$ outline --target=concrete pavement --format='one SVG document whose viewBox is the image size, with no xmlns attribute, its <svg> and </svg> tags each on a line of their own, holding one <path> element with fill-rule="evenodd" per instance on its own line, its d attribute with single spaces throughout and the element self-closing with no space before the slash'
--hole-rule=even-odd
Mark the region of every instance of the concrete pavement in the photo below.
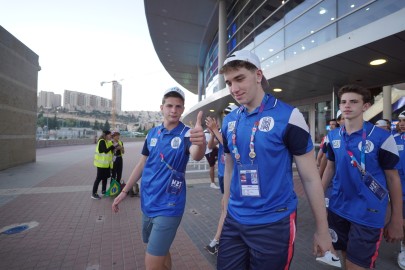
<svg viewBox="0 0 405 270">
<path fill-rule="evenodd" d="M 107 198 L 97 201 L 90 198 L 92 185 L 95 177 L 96 171 L 92 164 L 95 145 L 74 146 L 37 149 L 37 162 L 2 171 L 0 171 L 0 229 L 6 226 L 37 222 L 37 226 L 15 234 L 0 234 L 0 269 L 82 269 L 86 270 L 109 269 L 144 269 L 144 255 L 145 247 L 141 239 L 140 204 L 138 197 L 129 197 L 121 204 L 119 214 L 112 213 L 111 208 L 112 198 Z M 220 191 L 209 188 L 208 171 L 187 173 L 188 198 L 185 213 L 171 250 L 174 269 L 215 269 L 216 258 L 204 250 L 204 246 L 208 243 L 215 233 L 220 211 Z M 314 227 L 313 218 L 297 175 L 295 181 L 297 194 L 300 200 L 298 214 L 298 227 L 294 258 L 291 266 L 291 270 L 306 269 L 314 270 L 335 268 L 316 263 L 312 253 L 312 238 Z M 396 262 L 399 244 L 388 244 L 384 242 L 381 246 L 376 269 L 399 269 Z M 142 142 L 126 143 L 126 154 L 124 158 L 124 179 L 128 177 L 136 161 L 142 146 Z"/>
</svg>

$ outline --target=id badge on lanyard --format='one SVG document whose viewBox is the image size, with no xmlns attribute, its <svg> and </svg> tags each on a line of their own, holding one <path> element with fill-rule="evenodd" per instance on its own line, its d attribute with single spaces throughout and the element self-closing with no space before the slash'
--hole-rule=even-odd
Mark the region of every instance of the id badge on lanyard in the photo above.
<svg viewBox="0 0 405 270">
<path fill-rule="evenodd" d="M 180 172 L 175 170 L 171 165 L 167 163 L 164 157 L 164 154 L 161 152 L 160 154 L 161 162 L 165 164 L 166 166 L 171 172 L 168 184 L 166 188 L 166 192 L 172 195 L 179 195 L 185 185 L 185 173 Z M 177 150 L 174 159 L 175 161 L 178 152 Z M 160 132 L 159 131 L 158 136 L 160 136 Z"/>
<path fill-rule="evenodd" d="M 248 155 L 251 162 L 251 164 L 241 164 L 241 156 L 239 153 L 237 145 L 237 129 L 241 115 L 242 110 L 244 110 L 243 106 L 239 108 L 238 115 L 234 128 L 232 135 L 232 139 L 233 151 L 235 159 L 237 163 L 238 173 L 238 177 L 240 188 L 241 193 L 239 194 L 243 197 L 261 197 L 258 167 L 258 164 L 254 164 L 254 159 L 256 158 L 255 145 L 254 141 L 255 137 L 260 121 L 260 116 L 264 110 L 267 103 L 269 99 L 269 95 L 265 95 L 258 110 L 257 116 L 258 120 L 254 122 L 251 132 L 249 144 L 249 151 Z M 275 100 L 273 107 L 275 106 L 277 100 Z"/>
<path fill-rule="evenodd" d="M 182 189 L 185 184 L 185 174 L 181 172 L 175 171 L 177 170 L 172 170 L 171 177 L 170 175 L 170 180 L 167 187 L 166 192 L 170 194 L 177 195 L 178 195 L 181 193 Z"/>
<path fill-rule="evenodd" d="M 364 175 L 363 174 L 362 179 L 364 183 L 368 188 L 376 197 L 378 199 L 381 201 L 385 200 L 384 199 L 388 194 L 388 193 L 387 189 L 378 182 L 371 174 L 366 171 Z"/>
<path fill-rule="evenodd" d="M 375 197 L 381 201 L 385 200 L 384 199 L 388 194 L 388 193 L 387 189 L 383 186 L 366 170 L 365 163 L 366 136 L 366 130 L 364 122 L 363 125 L 362 141 L 361 154 L 361 163 L 359 164 L 357 160 L 354 156 L 352 152 L 347 148 L 347 141 L 346 144 L 346 150 L 348 154 L 351 159 L 351 164 L 353 167 L 357 167 L 360 172 L 362 176 L 362 181 L 366 186 L 375 196 Z"/>
<path fill-rule="evenodd" d="M 239 165 L 238 166 L 238 176 L 240 185 L 241 195 L 243 197 L 259 197 L 261 196 L 260 191 L 259 178 L 258 169 L 258 165 L 256 164 L 249 164 L 245 165 L 241 164 Z"/>
</svg>

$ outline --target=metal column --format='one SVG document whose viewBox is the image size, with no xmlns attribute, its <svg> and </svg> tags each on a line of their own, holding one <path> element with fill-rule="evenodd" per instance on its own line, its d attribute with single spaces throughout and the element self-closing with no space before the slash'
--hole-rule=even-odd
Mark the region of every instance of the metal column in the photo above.
<svg viewBox="0 0 405 270">
<path fill-rule="evenodd" d="M 383 89 L 383 119 L 387 119 L 391 121 L 392 119 L 392 93 L 391 95 L 392 90 L 392 86 L 384 86 Z"/>
<path fill-rule="evenodd" d="M 227 53 L 226 38 L 227 38 L 226 31 L 226 4 L 225 0 L 219 0 L 219 18 L 218 39 L 218 70 L 221 68 L 226 58 Z M 220 75 L 218 79 L 218 89 L 220 90 L 225 88 L 225 83 L 224 79 L 222 75 Z"/>
</svg>

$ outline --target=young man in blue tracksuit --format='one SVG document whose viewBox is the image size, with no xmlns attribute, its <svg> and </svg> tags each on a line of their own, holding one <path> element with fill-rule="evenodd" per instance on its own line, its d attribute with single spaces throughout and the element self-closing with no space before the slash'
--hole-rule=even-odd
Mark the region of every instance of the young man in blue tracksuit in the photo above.
<svg viewBox="0 0 405 270">
<path fill-rule="evenodd" d="M 265 93 L 262 84 L 267 82 L 263 75 L 258 57 L 249 51 L 233 52 L 225 61 L 220 71 L 223 75 L 231 95 L 242 106 L 225 117 L 222 126 L 222 132 L 225 156 L 224 193 L 224 207 L 227 211 L 219 243 L 217 269 L 288 269 L 292 259 L 296 227 L 297 197 L 293 188 L 293 176 L 292 163 L 294 158 L 315 219 L 316 229 L 314 240 L 314 252 L 318 255 L 324 255 L 326 251 L 333 249 L 328 229 L 324 199 L 320 178 L 316 167 L 312 142 L 307 125 L 302 114 L 295 108 L 282 102 L 271 95 Z"/>
<path fill-rule="evenodd" d="M 345 119 L 344 127 L 331 131 L 327 136 L 327 154 L 328 162 L 322 180 L 324 190 L 332 182 L 332 189 L 329 197 L 328 220 L 335 250 L 341 250 L 347 270 L 374 268 L 381 239 L 384 234 L 387 241 L 391 242 L 402 239 L 403 235 L 402 228 L 402 204 L 401 183 L 395 166 L 398 161 L 398 153 L 394 138 L 386 131 L 376 127 L 372 124 L 363 120 L 363 114 L 371 104 L 371 95 L 368 90 L 356 85 L 347 85 L 340 88 L 338 94 L 340 102 L 340 109 Z M 384 227 L 386 213 L 389 196 L 391 201 L 391 215 L 388 224 Z"/>
<path fill-rule="evenodd" d="M 185 170 L 190 156 L 195 160 L 201 160 L 204 156 L 206 145 L 205 138 L 201 124 L 202 112 L 198 114 L 195 127 L 191 129 L 183 124 L 179 119 L 184 111 L 184 103 L 185 97 L 183 91 L 176 87 L 165 91 L 160 108 L 164 118 L 162 125 L 151 129 L 146 139 L 140 160 L 132 172 L 127 184 L 112 205 L 113 211 L 118 212 L 118 205 L 127 195 L 129 189 L 142 177 L 141 184 L 141 205 L 143 224 L 143 240 L 147 245 L 145 260 L 146 269 L 171 269 L 171 258 L 169 250 L 174 239 L 184 211 L 186 198 Z"/>
</svg>

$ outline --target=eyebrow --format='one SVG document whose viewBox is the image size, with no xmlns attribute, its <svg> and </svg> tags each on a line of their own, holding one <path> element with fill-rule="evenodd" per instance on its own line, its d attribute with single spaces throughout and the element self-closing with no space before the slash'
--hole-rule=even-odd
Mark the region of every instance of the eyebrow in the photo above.
<svg viewBox="0 0 405 270">
<path fill-rule="evenodd" d="M 357 99 L 349 99 L 351 100 L 342 99 L 341 102 L 345 101 L 346 102 L 359 101 L 361 100 Z"/>
<path fill-rule="evenodd" d="M 236 76 L 231 79 L 232 80 L 237 80 L 244 79 L 246 76 L 244 74 L 240 74 Z M 231 81 L 229 80 L 224 81 L 227 83 Z"/>
</svg>

